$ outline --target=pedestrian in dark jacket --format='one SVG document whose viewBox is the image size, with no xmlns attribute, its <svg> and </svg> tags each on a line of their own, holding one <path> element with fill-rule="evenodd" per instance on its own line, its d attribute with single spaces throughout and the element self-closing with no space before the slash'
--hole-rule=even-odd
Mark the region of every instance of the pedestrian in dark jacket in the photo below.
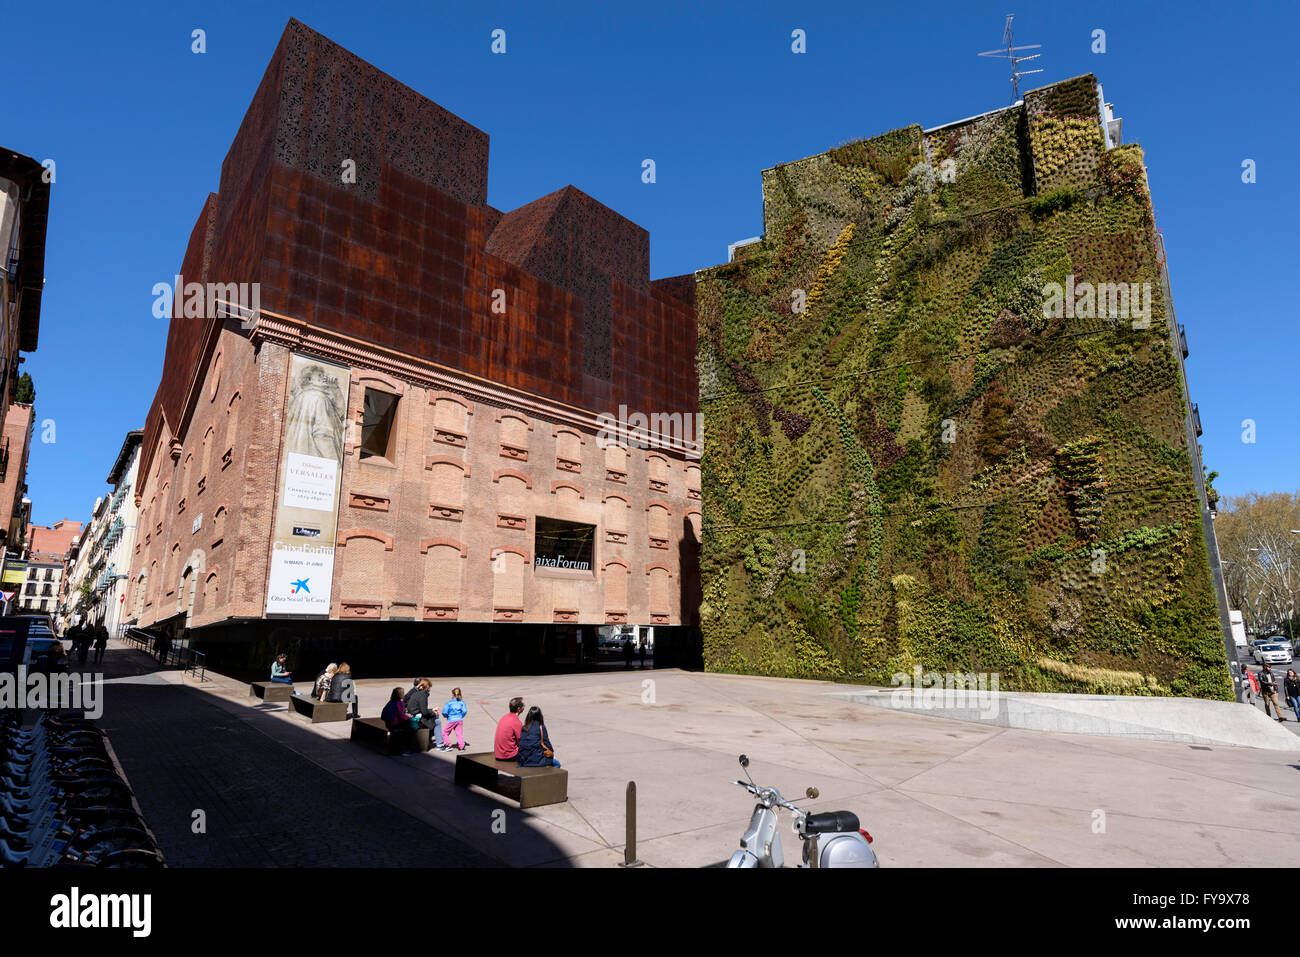
<svg viewBox="0 0 1300 957">
<path fill-rule="evenodd" d="M 1259 676 L 1261 694 L 1264 704 L 1266 715 L 1273 717 L 1279 722 L 1284 722 L 1285 718 L 1281 715 L 1275 679 L 1270 664 L 1264 663 Z M 1269 709 L 1270 702 L 1272 706 L 1272 713 Z"/>
<path fill-rule="evenodd" d="M 540 707 L 532 706 L 528 711 L 519 740 L 517 764 L 522 767 L 562 767 L 554 757 L 554 750 L 544 725 L 543 715 Z"/>
<path fill-rule="evenodd" d="M 101 624 L 98 630 L 94 643 L 95 655 L 94 660 L 95 664 L 101 664 L 107 647 L 108 635 L 107 629 Z"/>
<path fill-rule="evenodd" d="M 1294 669 L 1288 669 L 1284 682 L 1284 692 L 1288 704 L 1294 711 L 1299 722 L 1300 720 L 1300 677 Z"/>
<path fill-rule="evenodd" d="M 349 663 L 340 663 L 332 681 L 326 700 L 332 702 L 342 702 L 351 704 L 351 714 L 348 716 L 354 719 L 359 718 L 359 704 Z"/>
<path fill-rule="evenodd" d="M 437 710 L 430 705 L 429 698 L 429 692 L 431 688 L 431 681 L 426 678 L 417 678 L 415 685 L 405 696 L 404 702 L 407 712 L 412 716 L 421 716 L 421 726 L 430 728 L 429 749 L 431 750 L 437 746 L 439 740 L 440 720 Z"/>
</svg>

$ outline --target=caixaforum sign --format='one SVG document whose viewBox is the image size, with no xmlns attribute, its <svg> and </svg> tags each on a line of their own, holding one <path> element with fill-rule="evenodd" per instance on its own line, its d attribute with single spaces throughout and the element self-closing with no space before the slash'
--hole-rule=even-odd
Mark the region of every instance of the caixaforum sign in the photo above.
<svg viewBox="0 0 1300 957">
<path fill-rule="evenodd" d="M 330 611 L 330 599 L 334 557 L 334 546 L 316 546 L 276 542 L 273 547 L 269 578 L 266 610 L 268 614 L 290 613 L 295 614 L 328 615 Z"/>
</svg>

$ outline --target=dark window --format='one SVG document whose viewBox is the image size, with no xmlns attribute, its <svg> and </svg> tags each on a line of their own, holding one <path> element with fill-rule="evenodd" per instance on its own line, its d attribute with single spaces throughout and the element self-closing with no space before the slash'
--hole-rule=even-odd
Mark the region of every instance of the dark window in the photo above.
<svg viewBox="0 0 1300 957">
<path fill-rule="evenodd" d="M 595 526 L 537 516 L 535 522 L 534 567 L 559 568 L 586 571 L 594 570 L 594 558 Z"/>
<path fill-rule="evenodd" d="M 366 389 L 364 399 L 364 409 L 360 458 L 377 457 L 392 458 L 390 451 L 398 401 L 398 396 L 376 390 Z"/>
</svg>

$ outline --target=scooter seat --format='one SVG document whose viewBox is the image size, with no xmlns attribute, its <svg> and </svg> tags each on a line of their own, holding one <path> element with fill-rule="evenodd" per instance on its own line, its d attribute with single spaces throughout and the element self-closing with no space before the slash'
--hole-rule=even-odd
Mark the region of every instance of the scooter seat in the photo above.
<svg viewBox="0 0 1300 957">
<path fill-rule="evenodd" d="M 850 832 L 858 831 L 860 827 L 859 819 L 854 813 L 847 811 L 835 811 L 808 815 L 805 822 L 805 833 L 812 834 Z"/>
</svg>

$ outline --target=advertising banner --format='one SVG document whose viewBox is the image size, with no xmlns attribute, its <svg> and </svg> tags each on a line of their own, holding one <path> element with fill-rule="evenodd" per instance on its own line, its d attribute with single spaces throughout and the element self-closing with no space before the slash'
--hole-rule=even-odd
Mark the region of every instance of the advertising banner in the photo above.
<svg viewBox="0 0 1300 957">
<path fill-rule="evenodd" d="M 290 385 L 285 417 L 284 457 L 281 467 L 268 582 L 266 614 L 329 615 L 350 369 L 310 356 L 294 354 L 290 362 Z"/>
</svg>

